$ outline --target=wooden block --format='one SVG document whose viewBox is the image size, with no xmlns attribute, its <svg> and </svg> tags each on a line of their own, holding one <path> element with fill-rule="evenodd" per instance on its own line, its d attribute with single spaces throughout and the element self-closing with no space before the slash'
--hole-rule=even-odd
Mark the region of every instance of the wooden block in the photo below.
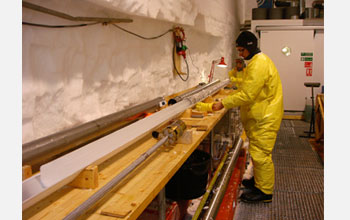
<svg viewBox="0 0 350 220">
<path fill-rule="evenodd" d="M 190 128 L 196 128 L 197 131 L 207 131 L 208 130 L 208 126 L 206 125 L 186 125 Z"/>
<path fill-rule="evenodd" d="M 192 142 L 192 132 L 193 134 L 192 130 L 185 130 L 181 137 L 178 139 L 177 143 L 182 144 L 191 144 Z"/>
<path fill-rule="evenodd" d="M 185 110 L 181 116 L 182 117 L 191 117 L 192 111 L 192 109 L 187 109 L 186 112 Z"/>
<path fill-rule="evenodd" d="M 196 130 L 199 131 L 207 131 L 208 130 L 208 126 L 206 125 L 198 125 L 200 126 L 196 126 Z"/>
<path fill-rule="evenodd" d="M 69 185 L 75 187 L 85 189 L 94 189 L 98 187 L 98 166 L 94 165 L 96 166 L 89 166 L 82 171 Z"/>
<path fill-rule="evenodd" d="M 23 166 L 22 167 L 22 180 L 24 180 L 32 176 L 32 170 L 30 165 L 25 165 Z"/>
<path fill-rule="evenodd" d="M 212 96 L 208 96 L 206 99 L 205 98 L 203 102 L 206 103 L 211 103 L 215 101 Z"/>
<path fill-rule="evenodd" d="M 203 117 L 207 115 L 207 112 L 193 110 L 191 112 L 191 117 L 198 118 L 199 117 Z"/>
<path fill-rule="evenodd" d="M 119 205 L 121 204 L 115 204 L 117 203 L 113 202 L 106 207 L 101 210 L 101 215 L 112 216 L 112 217 L 123 218 L 127 216 L 132 210 L 132 204 L 125 204 Z"/>
<path fill-rule="evenodd" d="M 189 118 L 184 118 L 186 117 L 182 118 L 179 119 L 183 120 L 194 121 L 201 121 L 204 119 L 202 118 L 191 118 L 193 117 Z"/>
</svg>

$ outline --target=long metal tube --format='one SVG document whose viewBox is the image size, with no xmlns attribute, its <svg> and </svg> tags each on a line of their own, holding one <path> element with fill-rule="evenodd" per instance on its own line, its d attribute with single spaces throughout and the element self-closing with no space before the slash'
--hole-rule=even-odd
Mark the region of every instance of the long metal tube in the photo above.
<svg viewBox="0 0 350 220">
<path fill-rule="evenodd" d="M 88 199 L 69 214 L 63 219 L 66 220 L 72 220 L 76 219 L 83 214 L 93 205 L 97 202 L 108 192 L 115 186 L 127 175 L 145 160 L 155 151 L 160 147 L 167 141 L 168 137 L 169 136 L 165 136 L 147 151 L 143 154 L 125 169 L 99 190 Z"/>
<path fill-rule="evenodd" d="M 229 153 L 228 162 L 223 171 L 223 173 L 219 178 L 217 188 L 214 189 L 215 193 L 209 204 L 209 207 L 205 212 L 202 219 L 205 220 L 209 220 L 215 219 L 216 216 L 223 198 L 228 184 L 234 168 L 241 148 L 243 143 L 242 138 L 239 138 L 235 146 L 234 150 Z"/>
<path fill-rule="evenodd" d="M 204 89 L 205 89 L 219 82 L 221 80 L 216 79 L 216 80 L 212 82 L 202 86 L 200 86 L 197 88 L 191 91 L 178 96 L 174 98 L 169 100 L 168 103 L 169 104 L 174 104 L 178 102 L 183 100 L 185 98 L 190 96 L 203 90 Z"/>
<path fill-rule="evenodd" d="M 168 140 L 174 138 L 175 141 L 181 136 L 186 128 L 186 125 L 181 120 L 177 120 L 167 127 L 163 132 L 165 136 L 160 139 L 157 143 L 144 153 L 126 168 L 98 191 L 92 196 L 63 219 L 74 219 L 85 213 L 91 206 L 97 202 L 108 192 L 116 185 L 127 175 L 131 172 L 144 161 L 159 148 L 164 144 L 168 143 Z M 164 194 L 163 196 L 164 191 L 159 194 L 160 200 L 165 198 Z M 160 208 L 164 209 L 161 213 L 165 220 L 165 206 Z M 169 128 L 172 130 L 169 132 Z M 160 201 L 160 206 L 162 203 Z M 175 144 L 175 142 L 172 143 Z M 165 205 L 165 200 L 164 203 Z"/>
<path fill-rule="evenodd" d="M 134 121 L 124 121 L 128 118 L 142 112 L 148 111 L 152 111 L 158 108 L 161 102 L 165 103 L 164 98 L 159 97 L 152 100 L 126 109 L 100 118 L 53 134 L 47 136 L 24 144 L 22 146 L 22 164 L 33 165 L 39 166 L 38 164 L 45 162 L 59 154 L 79 147 L 99 138 L 116 130 L 120 127 L 128 124 Z"/>
</svg>

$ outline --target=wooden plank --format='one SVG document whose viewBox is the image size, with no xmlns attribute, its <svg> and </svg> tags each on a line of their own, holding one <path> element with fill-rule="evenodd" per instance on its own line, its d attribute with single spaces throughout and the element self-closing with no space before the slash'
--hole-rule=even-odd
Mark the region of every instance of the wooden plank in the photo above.
<svg viewBox="0 0 350 220">
<path fill-rule="evenodd" d="M 175 75 L 179 74 L 184 75 L 188 73 L 183 73 L 181 69 L 181 56 L 176 53 L 176 49 L 174 48 L 173 52 L 175 68 L 173 69 L 174 75 Z"/>
</svg>

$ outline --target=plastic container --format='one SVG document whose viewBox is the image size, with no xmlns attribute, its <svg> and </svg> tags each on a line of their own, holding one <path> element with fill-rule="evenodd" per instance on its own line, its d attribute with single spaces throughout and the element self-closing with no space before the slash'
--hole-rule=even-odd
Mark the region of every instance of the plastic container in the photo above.
<svg viewBox="0 0 350 220">
<path fill-rule="evenodd" d="M 203 151 L 199 150 L 195 150 L 187 160 L 167 184 L 165 188 L 166 193 L 166 197 L 176 201 L 179 200 L 189 200 L 197 198 L 201 196 L 206 192 L 206 188 L 208 180 L 208 172 L 210 165 L 211 155 Z"/>
<path fill-rule="evenodd" d="M 282 7 L 278 7 L 280 8 L 272 8 L 268 10 L 268 19 L 284 19 L 284 8 Z"/>
<path fill-rule="evenodd" d="M 300 15 L 299 8 L 300 7 L 288 7 L 286 8 L 285 9 L 285 19 L 294 19 L 299 18 L 299 13 Z"/>
<path fill-rule="evenodd" d="M 252 11 L 252 19 L 255 20 L 263 20 L 268 18 L 268 9 L 266 8 L 253 8 Z"/>
</svg>

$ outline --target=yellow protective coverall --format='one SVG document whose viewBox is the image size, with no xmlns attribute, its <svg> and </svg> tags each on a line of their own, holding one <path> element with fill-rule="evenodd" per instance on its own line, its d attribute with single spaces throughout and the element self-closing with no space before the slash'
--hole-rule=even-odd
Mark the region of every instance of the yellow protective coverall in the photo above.
<svg viewBox="0 0 350 220">
<path fill-rule="evenodd" d="M 240 110 L 242 123 L 250 142 L 249 151 L 253 161 L 255 186 L 266 194 L 272 194 L 274 185 L 274 167 L 272 159 L 272 152 L 283 115 L 283 99 L 282 86 L 278 72 L 273 62 L 263 53 L 259 53 L 254 55 L 245 70 L 242 81 L 241 90 L 224 98 L 222 102 L 225 108 L 232 108 L 237 106 L 241 106 Z"/>
</svg>

